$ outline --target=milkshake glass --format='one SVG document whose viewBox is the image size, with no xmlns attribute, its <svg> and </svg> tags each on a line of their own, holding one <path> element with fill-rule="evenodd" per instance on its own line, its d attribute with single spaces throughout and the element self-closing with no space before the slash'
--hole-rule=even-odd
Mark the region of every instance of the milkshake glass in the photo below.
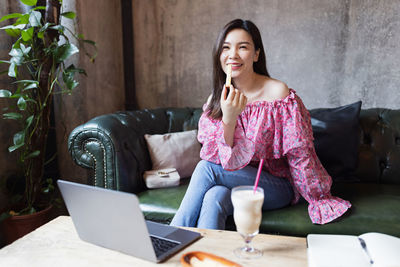
<svg viewBox="0 0 400 267">
<path fill-rule="evenodd" d="M 253 237 L 258 234 L 262 216 L 262 207 L 264 199 L 264 192 L 262 188 L 258 187 L 255 192 L 253 186 L 239 186 L 232 189 L 231 197 L 234 209 L 234 219 L 236 226 L 236 228 L 240 235 L 244 238 L 245 246 L 234 250 L 235 255 L 241 258 L 245 258 L 250 259 L 262 256 L 262 251 L 254 248 L 250 244 Z"/>
</svg>

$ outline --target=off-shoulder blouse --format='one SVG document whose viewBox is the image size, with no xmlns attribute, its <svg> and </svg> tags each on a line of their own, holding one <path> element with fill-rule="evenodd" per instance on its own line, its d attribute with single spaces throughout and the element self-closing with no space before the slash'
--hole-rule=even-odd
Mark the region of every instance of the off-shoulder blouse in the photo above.
<svg viewBox="0 0 400 267">
<path fill-rule="evenodd" d="M 222 121 L 213 119 L 207 116 L 207 112 L 203 112 L 199 122 L 198 140 L 203 145 L 199 156 L 204 160 L 219 164 L 226 170 L 238 170 L 250 164 L 255 166 L 263 157 L 264 161 L 263 169 L 275 176 L 288 178 L 293 186 L 294 194 L 293 204 L 297 203 L 301 195 L 309 202 L 308 211 L 312 222 L 318 224 L 325 224 L 341 216 L 351 206 L 350 202 L 331 195 L 330 191 L 332 179 L 322 165 L 316 154 L 313 142 L 313 136 L 309 113 L 302 101 L 292 88 L 287 97 L 272 102 L 260 101 L 249 103 L 238 117 L 234 135 L 233 148 L 225 143 Z M 207 109 L 205 103 L 203 110 Z"/>
</svg>

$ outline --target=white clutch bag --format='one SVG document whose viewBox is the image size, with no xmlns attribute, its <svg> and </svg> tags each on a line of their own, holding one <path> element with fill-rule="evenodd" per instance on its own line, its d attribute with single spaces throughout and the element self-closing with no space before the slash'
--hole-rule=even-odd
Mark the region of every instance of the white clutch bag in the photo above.
<svg viewBox="0 0 400 267">
<path fill-rule="evenodd" d="M 143 176 L 145 183 L 148 188 L 158 188 L 169 187 L 178 186 L 180 181 L 180 176 L 176 169 L 174 168 L 165 168 L 167 169 L 163 169 L 155 170 L 145 171 Z"/>
</svg>

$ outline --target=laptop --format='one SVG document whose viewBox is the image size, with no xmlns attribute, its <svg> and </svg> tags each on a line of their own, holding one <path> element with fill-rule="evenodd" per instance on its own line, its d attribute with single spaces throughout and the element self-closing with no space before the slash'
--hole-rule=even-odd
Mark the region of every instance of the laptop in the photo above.
<svg viewBox="0 0 400 267">
<path fill-rule="evenodd" d="M 82 240 L 96 245 L 114 250 L 153 262 L 161 262 L 201 237 L 199 233 L 145 220 L 139 205 L 139 201 L 136 195 L 124 192 L 111 190 L 62 180 L 58 180 L 57 182 L 63 198 L 74 225 L 79 236 Z"/>
</svg>

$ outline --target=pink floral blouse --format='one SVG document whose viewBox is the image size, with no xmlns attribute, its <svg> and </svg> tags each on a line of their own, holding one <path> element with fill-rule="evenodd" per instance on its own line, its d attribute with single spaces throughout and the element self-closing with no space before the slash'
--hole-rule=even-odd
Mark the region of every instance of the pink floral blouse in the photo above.
<svg viewBox="0 0 400 267">
<path fill-rule="evenodd" d="M 313 136 L 309 113 L 294 90 L 290 89 L 289 95 L 283 99 L 277 100 L 273 102 L 259 101 L 248 104 L 238 118 L 234 136 L 233 148 L 227 145 L 224 138 L 222 121 L 209 118 L 204 111 L 199 121 L 198 141 L 203 145 L 199 156 L 204 160 L 219 164 L 226 170 L 238 170 L 250 164 L 255 166 L 260 159 L 264 158 L 264 170 L 275 176 L 289 178 L 295 193 L 293 203 L 297 203 L 301 194 L 309 203 L 308 211 L 312 222 L 318 224 L 325 224 L 341 216 L 351 206 L 350 202 L 331 195 L 330 191 L 332 179 L 322 165 L 316 154 L 313 142 Z M 206 104 L 202 109 L 205 110 Z"/>
</svg>

